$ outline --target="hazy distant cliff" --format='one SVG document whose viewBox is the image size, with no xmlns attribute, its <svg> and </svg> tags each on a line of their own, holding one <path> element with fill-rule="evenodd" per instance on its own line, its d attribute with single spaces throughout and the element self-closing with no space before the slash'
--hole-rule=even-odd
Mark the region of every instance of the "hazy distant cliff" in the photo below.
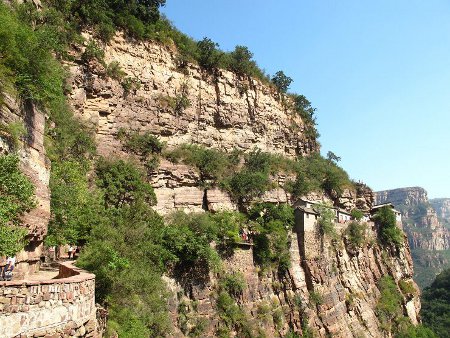
<svg viewBox="0 0 450 338">
<path fill-rule="evenodd" d="M 422 187 L 410 187 L 376 192 L 376 198 L 377 204 L 391 202 L 402 212 L 403 218 L 403 225 L 408 237 L 415 264 L 415 276 L 420 281 L 425 278 L 421 283 L 422 286 L 432 281 L 435 274 L 442 270 L 448 263 L 445 257 L 439 252 L 444 252 L 450 248 L 450 234 L 448 229 L 440 222 L 439 218 L 444 219 L 447 214 L 446 203 L 446 199 L 431 203 L 428 199 L 427 192 Z M 433 205 L 440 205 L 439 212 L 443 217 L 439 217 Z"/>
<path fill-rule="evenodd" d="M 448 198 L 439 198 L 435 199 L 431 199 L 430 202 L 433 208 L 436 212 L 440 222 L 448 228 L 450 227 L 450 199 Z"/>
</svg>

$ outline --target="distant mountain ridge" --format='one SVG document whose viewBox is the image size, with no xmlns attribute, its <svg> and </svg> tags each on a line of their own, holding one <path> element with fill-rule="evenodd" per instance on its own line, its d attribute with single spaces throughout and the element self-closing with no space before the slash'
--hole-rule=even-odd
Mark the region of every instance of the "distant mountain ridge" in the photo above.
<svg viewBox="0 0 450 338">
<path fill-rule="evenodd" d="M 440 222 L 445 226 L 450 229 L 450 198 L 437 198 L 435 199 L 431 199 L 430 202 L 433 208 L 436 212 Z"/>
<path fill-rule="evenodd" d="M 439 199 L 429 200 L 427 192 L 423 187 L 407 187 L 383 191 L 379 191 L 375 193 L 376 204 L 391 203 L 402 213 L 402 221 L 404 229 L 408 236 L 408 240 L 411 248 L 415 269 L 415 278 L 417 283 L 422 287 L 428 286 L 439 272 L 449 265 L 450 241 L 450 233 L 447 226 L 450 222 L 450 199 L 443 198 Z"/>
</svg>

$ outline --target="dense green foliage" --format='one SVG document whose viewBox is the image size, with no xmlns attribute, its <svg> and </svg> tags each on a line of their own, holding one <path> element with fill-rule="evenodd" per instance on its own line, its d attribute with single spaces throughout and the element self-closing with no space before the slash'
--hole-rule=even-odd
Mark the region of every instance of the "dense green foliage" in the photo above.
<svg viewBox="0 0 450 338">
<path fill-rule="evenodd" d="M 62 90 L 61 84 L 64 75 L 58 62 L 52 57 L 51 53 L 54 49 L 53 32 L 51 28 L 33 29 L 21 21 L 16 11 L 14 11 L 3 2 L 0 2 L 0 75 L 2 75 L 2 86 L 8 88 L 14 87 L 18 92 L 22 98 L 33 100 L 33 102 L 44 105 L 58 97 Z"/>
<path fill-rule="evenodd" d="M 13 256 L 22 249 L 26 245 L 25 237 L 27 233 L 26 229 L 19 227 L 20 223 L 20 216 L 33 208 L 36 204 L 34 193 L 35 188 L 27 177 L 19 170 L 19 160 L 17 156 L 13 155 L 0 155 L 0 256 Z"/>
<path fill-rule="evenodd" d="M 196 167 L 200 175 L 200 180 L 203 185 L 209 183 L 216 184 L 223 181 L 226 177 L 230 175 L 233 167 L 236 161 L 233 157 L 235 154 L 228 155 L 218 150 L 206 148 L 198 145 L 189 144 L 185 144 L 173 150 L 165 152 L 164 156 L 173 162 L 181 162 Z"/>
<path fill-rule="evenodd" d="M 388 245 L 392 245 L 398 248 L 403 246 L 404 240 L 403 233 L 400 228 L 397 227 L 396 218 L 392 208 L 388 206 L 384 206 L 377 212 L 374 218 L 376 223 L 378 227 L 378 235 L 380 240 L 382 244 Z"/>
<path fill-rule="evenodd" d="M 25 239 L 25 237 L 28 233 L 26 229 L 18 226 L 4 225 L 0 224 L 0 257 L 10 256 L 11 257 L 15 256 L 18 252 L 24 248 L 27 242 Z"/>
<path fill-rule="evenodd" d="M 277 71 L 275 75 L 273 76 L 271 80 L 272 82 L 281 93 L 286 93 L 289 87 L 293 80 L 289 77 L 285 75 L 283 71 Z"/>
<path fill-rule="evenodd" d="M 219 284 L 222 289 L 235 298 L 237 298 L 241 296 L 246 285 L 246 283 L 244 277 L 242 273 L 234 272 L 236 273 L 226 274 L 220 279 Z"/>
<path fill-rule="evenodd" d="M 19 142 L 22 136 L 26 135 L 26 130 L 23 124 L 19 122 L 13 122 L 6 124 L 0 123 L 0 137 L 4 139 L 8 142 L 10 147 L 14 152 L 15 149 L 16 151 L 19 146 Z"/>
<path fill-rule="evenodd" d="M 389 332 L 394 331 L 396 322 L 402 317 L 402 299 L 401 295 L 398 290 L 395 282 L 391 276 L 385 276 L 380 279 L 378 286 L 381 294 L 376 308 L 376 312 L 378 319 L 379 319 L 383 329 Z"/>
<path fill-rule="evenodd" d="M 348 240 L 348 244 L 350 248 L 354 250 L 361 247 L 366 241 L 366 237 L 367 223 L 362 222 L 358 221 L 352 221 L 348 226 L 345 232 L 345 235 Z"/>
<path fill-rule="evenodd" d="M 418 324 L 420 325 L 415 326 L 409 323 L 405 323 L 407 324 L 404 324 L 402 330 L 395 335 L 395 338 L 442 338 L 446 336 L 438 336 L 429 328 L 425 326 Z"/>
<path fill-rule="evenodd" d="M 247 204 L 256 197 L 260 196 L 265 192 L 273 187 L 270 178 L 270 174 L 274 174 L 285 169 L 287 169 L 282 166 L 289 167 L 291 171 L 294 165 L 292 160 L 284 159 L 279 156 L 263 152 L 259 149 L 255 149 L 244 155 L 244 164 L 239 171 L 235 171 L 233 175 L 223 181 L 222 186 L 223 187 L 230 192 L 230 193 L 239 204 Z"/>
<path fill-rule="evenodd" d="M 295 196 L 302 196 L 312 191 L 321 191 L 323 190 L 330 194 L 341 194 L 345 188 L 351 188 L 352 184 L 346 172 L 334 163 L 327 160 L 318 154 L 314 154 L 306 158 L 299 158 L 296 167 L 296 181 L 292 183 L 290 189 Z"/>
<path fill-rule="evenodd" d="M 163 220 L 142 201 L 136 201 L 116 209 L 105 209 L 104 214 L 104 221 L 96 225 L 92 230 L 89 240 L 78 261 L 78 265 L 96 274 L 96 293 L 97 301 L 108 304 L 110 329 L 118 332 L 119 336 L 162 337 L 169 328 L 169 320 L 167 314 L 166 287 L 161 278 L 164 266 L 170 259 L 171 255 L 162 244 Z"/>
<path fill-rule="evenodd" d="M 296 181 L 287 183 L 285 187 L 297 197 L 303 196 L 312 191 L 325 191 L 331 194 L 341 194 L 345 188 L 353 189 L 353 184 L 344 170 L 331 161 L 325 159 L 317 153 L 308 157 L 292 160 L 285 157 L 264 152 L 258 149 L 254 149 L 245 155 L 238 151 L 234 151 L 228 154 L 214 149 L 210 149 L 197 145 L 186 144 L 169 151 L 163 151 L 163 156 L 173 162 L 181 162 L 196 167 L 200 174 L 200 183 L 207 186 L 214 184 L 229 192 L 240 205 L 245 205 L 268 190 L 275 187 L 271 181 L 271 175 L 279 173 L 290 173 L 296 175 Z"/>
<path fill-rule="evenodd" d="M 36 203 L 34 197 L 34 187 L 27 177 L 19 170 L 19 160 L 17 156 L 13 155 L 0 155 L 0 225 L 5 225 L 9 223 L 16 225 L 20 224 L 20 216 L 34 207 Z"/>
<path fill-rule="evenodd" d="M 334 236 L 336 232 L 334 224 L 335 220 L 335 211 L 331 205 L 324 204 L 320 204 L 316 206 L 317 211 L 320 215 L 317 222 L 319 231 L 321 235 L 327 235 L 332 237 Z"/>
<path fill-rule="evenodd" d="M 220 61 L 222 57 L 222 53 L 218 49 L 218 44 L 214 42 L 210 39 L 205 37 L 205 38 L 197 43 L 198 54 L 199 56 L 198 61 L 201 66 L 206 69 L 209 70 L 220 67 Z"/>
<path fill-rule="evenodd" d="M 136 132 L 129 133 L 128 135 L 123 131 L 120 136 L 125 140 L 125 148 L 139 155 L 143 156 L 147 156 L 150 154 L 160 154 L 165 146 L 157 137 L 153 135 L 148 132 L 143 133 L 143 134 Z"/>
<path fill-rule="evenodd" d="M 253 206 L 249 211 L 249 218 L 257 223 L 256 234 L 254 237 L 254 261 L 263 268 L 273 267 L 276 270 L 281 273 L 285 272 L 291 265 L 289 251 L 290 244 L 289 231 L 294 226 L 294 211 L 292 207 L 284 204 L 276 205 L 269 203 L 261 203 Z"/>
<path fill-rule="evenodd" d="M 50 188 L 52 193 L 51 200 L 51 205 L 52 215 L 49 226 L 49 231 L 45 241 L 47 245 L 55 245 L 63 243 L 76 243 L 81 244 L 85 242 L 89 239 L 91 229 L 95 227 L 100 221 L 101 197 L 98 192 L 90 188 L 86 177 L 88 169 L 77 161 L 71 160 L 53 164 L 50 184 Z"/>
<path fill-rule="evenodd" d="M 378 285 L 381 294 L 376 307 L 376 314 L 381 324 L 381 328 L 385 331 L 393 334 L 397 338 L 415 337 L 420 338 L 438 338 L 431 329 L 421 325 L 416 326 L 412 325 L 408 317 L 404 314 L 403 307 L 403 298 L 394 280 L 391 276 L 384 276 L 379 280 Z"/>
<path fill-rule="evenodd" d="M 450 337 L 450 333 L 449 329 L 450 325 L 450 269 L 446 269 L 437 276 L 435 280 L 431 285 L 431 286 L 425 289 L 422 296 L 422 304 L 421 315 L 423 320 L 423 324 L 430 328 L 441 338 L 446 338 Z"/>
<path fill-rule="evenodd" d="M 311 106 L 311 102 L 303 95 L 295 94 L 289 94 L 290 99 L 291 98 L 293 105 L 292 107 L 293 111 L 301 117 L 305 124 L 305 134 L 313 140 L 315 140 L 320 136 L 316 128 L 316 120 L 315 113 L 316 109 Z"/>
<path fill-rule="evenodd" d="M 141 172 L 130 163 L 122 160 L 112 161 L 100 160 L 97 164 L 96 168 L 97 180 L 97 185 L 103 189 L 103 195 L 106 206 L 110 208 L 113 207 L 118 208 L 122 206 L 133 202 L 142 201 L 151 205 L 156 204 L 156 197 L 150 184 L 144 182 Z"/>
<path fill-rule="evenodd" d="M 351 214 L 352 218 L 356 220 L 357 221 L 361 221 L 363 219 L 364 215 L 364 213 L 360 210 L 356 208 L 355 208 L 351 210 Z"/>
<path fill-rule="evenodd" d="M 59 0 L 46 0 L 45 3 L 52 8 L 58 9 L 64 20 L 70 23 L 72 29 L 78 29 L 84 26 L 93 27 L 97 35 L 104 40 L 109 40 L 117 29 L 123 29 L 136 38 L 143 38 L 150 35 L 154 28 L 154 23 L 158 21 L 159 17 L 159 7 L 165 4 L 165 0 L 134 0 L 130 1 L 120 0 L 111 1 L 93 0 L 84 1 L 78 0 L 69 1 Z"/>
</svg>

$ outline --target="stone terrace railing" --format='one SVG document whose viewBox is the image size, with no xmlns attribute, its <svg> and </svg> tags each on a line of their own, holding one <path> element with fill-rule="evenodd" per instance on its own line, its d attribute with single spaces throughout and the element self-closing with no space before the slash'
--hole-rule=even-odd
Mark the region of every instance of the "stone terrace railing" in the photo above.
<svg viewBox="0 0 450 338">
<path fill-rule="evenodd" d="M 86 272 L 73 266 L 71 262 L 60 263 L 59 275 L 54 279 L 38 281 L 18 281 L 0 282 L 0 337 L 4 338 L 11 337 L 23 338 L 40 337 L 98 337 L 96 330 L 95 283 L 95 275 Z"/>
</svg>

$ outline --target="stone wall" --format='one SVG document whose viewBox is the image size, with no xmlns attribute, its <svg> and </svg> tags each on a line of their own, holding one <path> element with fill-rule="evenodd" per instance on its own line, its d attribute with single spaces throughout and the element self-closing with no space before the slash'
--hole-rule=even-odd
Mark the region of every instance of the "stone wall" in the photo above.
<svg viewBox="0 0 450 338">
<path fill-rule="evenodd" d="M 61 264 L 60 274 L 54 279 L 39 281 L 22 281 L 0 282 L 0 337 L 8 338 L 13 337 L 27 338 L 38 337 L 56 338 L 63 337 L 100 337 L 96 329 L 95 284 L 95 276 L 85 272 L 75 267 L 69 262 Z"/>
</svg>

